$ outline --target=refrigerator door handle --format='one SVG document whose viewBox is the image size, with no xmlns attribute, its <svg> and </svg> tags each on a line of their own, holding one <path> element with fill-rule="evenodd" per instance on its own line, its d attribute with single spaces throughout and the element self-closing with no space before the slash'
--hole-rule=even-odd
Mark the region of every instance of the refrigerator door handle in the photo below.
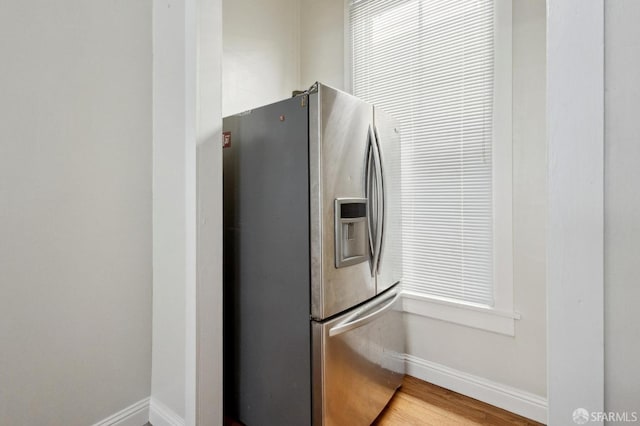
<svg viewBox="0 0 640 426">
<path fill-rule="evenodd" d="M 371 205 L 372 201 L 372 175 L 373 171 L 372 164 L 373 159 L 372 148 L 372 136 L 371 128 L 368 129 L 368 139 L 367 160 L 365 172 L 365 190 L 367 202 L 366 203 L 366 212 L 368 232 L 369 247 L 372 259 L 374 255 L 374 232 L 372 222 L 372 216 L 373 210 Z"/>
<path fill-rule="evenodd" d="M 382 301 L 376 306 L 383 305 L 372 313 L 369 308 L 360 310 L 340 323 L 333 327 L 329 331 L 329 336 L 333 337 L 362 326 L 374 320 L 392 308 L 400 296 L 400 292 L 396 292 Z"/>
<path fill-rule="evenodd" d="M 377 130 L 374 128 L 372 136 L 373 144 L 372 143 L 373 151 L 374 163 L 376 167 L 376 180 L 375 184 L 376 192 L 376 207 L 375 242 L 375 248 L 373 262 L 373 267 L 374 275 L 376 274 L 378 269 L 381 255 L 384 218 L 384 190 L 383 173 L 381 155 L 378 139 Z"/>
<path fill-rule="evenodd" d="M 369 239 L 371 254 L 371 276 L 375 277 L 377 272 L 379 245 L 378 238 L 378 233 L 379 199 L 378 201 L 379 192 L 377 188 L 378 183 L 378 179 L 377 175 L 379 159 L 377 155 L 377 149 L 374 131 L 369 125 L 368 134 L 368 152 L 366 176 L 367 215 L 367 219 L 369 234 Z"/>
</svg>

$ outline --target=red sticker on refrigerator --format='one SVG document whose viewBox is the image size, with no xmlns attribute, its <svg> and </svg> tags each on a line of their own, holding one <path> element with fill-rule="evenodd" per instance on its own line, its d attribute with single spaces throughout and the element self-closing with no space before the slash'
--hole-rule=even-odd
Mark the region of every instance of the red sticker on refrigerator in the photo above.
<svg viewBox="0 0 640 426">
<path fill-rule="evenodd" d="M 223 133 L 223 148 L 227 148 L 231 147 L 231 133 L 230 131 L 226 131 L 224 132 Z"/>
</svg>

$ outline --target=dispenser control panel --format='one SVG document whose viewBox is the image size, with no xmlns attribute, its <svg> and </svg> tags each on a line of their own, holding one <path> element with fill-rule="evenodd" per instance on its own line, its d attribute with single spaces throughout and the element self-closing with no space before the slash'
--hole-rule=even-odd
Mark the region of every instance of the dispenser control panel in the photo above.
<svg viewBox="0 0 640 426">
<path fill-rule="evenodd" d="M 369 260 L 367 213 L 366 205 L 367 201 L 365 198 L 339 198 L 335 200 L 335 264 L 336 268 L 340 268 L 360 263 Z"/>
</svg>

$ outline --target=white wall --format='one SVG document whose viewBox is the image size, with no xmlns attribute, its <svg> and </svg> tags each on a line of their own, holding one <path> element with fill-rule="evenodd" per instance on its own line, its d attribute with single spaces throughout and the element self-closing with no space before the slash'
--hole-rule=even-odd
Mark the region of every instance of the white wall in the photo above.
<svg viewBox="0 0 640 426">
<path fill-rule="evenodd" d="M 153 2 L 153 161 L 153 362 L 151 394 L 154 403 L 159 402 L 184 420 L 185 414 L 185 370 L 186 320 L 187 240 L 186 155 L 187 99 L 185 93 L 187 79 L 185 61 L 185 2 L 175 0 L 157 1 Z M 156 420 L 152 411 L 152 423 Z"/>
<path fill-rule="evenodd" d="M 547 241 L 548 323 L 548 422 L 552 425 L 570 424 L 574 411 L 579 407 L 589 411 L 602 411 L 604 407 L 603 277 L 604 229 L 603 187 L 604 145 L 603 129 L 604 103 L 604 0 L 549 0 L 547 29 L 548 43 L 547 59 L 548 172 L 548 224 Z M 601 420 L 589 424 L 602 424 Z"/>
<path fill-rule="evenodd" d="M 197 31 L 193 36 L 197 48 L 194 59 L 196 79 L 194 116 L 196 120 L 194 141 L 191 159 L 196 165 L 191 181 L 195 186 L 192 191 L 194 228 L 196 239 L 193 245 L 196 250 L 193 285 L 187 295 L 187 306 L 195 306 L 195 312 L 187 322 L 187 355 L 191 355 L 192 365 L 187 361 L 187 377 L 192 377 L 187 382 L 187 411 L 191 406 L 194 410 L 193 416 L 186 415 L 186 426 L 222 424 L 223 411 L 222 376 L 222 242 L 223 231 L 222 220 L 222 147 L 221 143 L 222 121 L 222 0 L 198 0 L 196 9 L 192 15 Z"/>
<path fill-rule="evenodd" d="M 339 0 L 223 0 L 223 50 L 223 115 L 229 115 L 291 96 L 292 90 L 305 90 L 318 80 L 344 91 L 344 0 Z"/>
<path fill-rule="evenodd" d="M 299 85 L 299 39 L 300 29 L 299 0 L 223 0 L 223 74 L 222 78 L 223 98 L 222 112 L 225 116 L 290 97 L 293 90 L 302 89 Z"/>
<path fill-rule="evenodd" d="M 38 0 L 4 3 L 0 17 L 0 117 L 0 331 L 0 425 L 88 425 L 100 420 L 150 395 L 151 345 L 151 55 L 151 1 L 126 2 L 70 0 L 63 3 Z"/>
<path fill-rule="evenodd" d="M 344 91 L 344 0 L 223 0 L 223 115 L 225 116 L 290 97 L 293 90 L 305 90 L 318 80 Z"/>
<path fill-rule="evenodd" d="M 605 0 L 605 219 L 605 411 L 640 412 L 640 341 L 640 322 L 638 318 L 638 302 L 640 298 L 640 287 L 638 283 L 638 260 L 640 256 L 640 194 L 637 189 L 640 178 L 640 122 L 637 115 L 640 110 L 640 30 L 640 3 L 635 0 Z"/>
<path fill-rule="evenodd" d="M 222 0 L 155 0 L 153 11 L 154 70 L 153 83 L 153 167 L 154 202 L 153 207 L 153 268 L 154 272 L 153 339 L 153 362 L 150 417 L 151 424 L 184 424 L 188 426 L 222 424 L 222 222 L 221 123 Z"/>
<path fill-rule="evenodd" d="M 341 90 L 346 90 L 344 65 L 345 57 L 344 41 L 345 5 L 344 0 L 300 0 L 300 20 L 301 24 L 300 45 L 300 75 L 301 87 L 307 88 L 315 82 L 320 81 Z"/>
</svg>

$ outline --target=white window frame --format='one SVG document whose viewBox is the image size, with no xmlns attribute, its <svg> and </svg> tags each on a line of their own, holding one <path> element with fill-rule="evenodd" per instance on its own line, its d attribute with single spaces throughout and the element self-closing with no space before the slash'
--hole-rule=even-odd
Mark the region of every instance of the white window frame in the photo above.
<svg viewBox="0 0 640 426">
<path fill-rule="evenodd" d="M 490 306 L 445 298 L 407 290 L 403 291 L 403 310 L 409 313 L 511 336 L 515 336 L 515 320 L 520 319 L 520 313 L 514 312 L 513 297 L 513 236 L 512 199 L 513 189 L 512 180 L 512 0 L 495 0 L 495 68 L 492 172 L 493 198 L 493 288 L 494 304 Z M 344 1 L 345 54 L 345 89 L 351 92 L 353 78 L 351 32 L 349 17 L 349 0 Z"/>
</svg>

